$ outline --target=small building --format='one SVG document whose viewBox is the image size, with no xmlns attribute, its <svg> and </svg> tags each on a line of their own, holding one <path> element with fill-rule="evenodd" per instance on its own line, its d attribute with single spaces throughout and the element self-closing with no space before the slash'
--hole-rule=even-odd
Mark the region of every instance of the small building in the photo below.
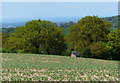
<svg viewBox="0 0 120 83">
<path fill-rule="evenodd" d="M 76 51 L 72 51 L 71 53 L 71 57 L 76 57 L 80 54 Z"/>
</svg>

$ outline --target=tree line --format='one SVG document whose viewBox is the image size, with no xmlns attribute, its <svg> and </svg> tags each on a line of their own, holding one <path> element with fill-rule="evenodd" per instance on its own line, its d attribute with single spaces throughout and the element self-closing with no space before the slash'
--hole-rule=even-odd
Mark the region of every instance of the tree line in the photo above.
<svg viewBox="0 0 120 83">
<path fill-rule="evenodd" d="M 103 19 L 111 23 L 112 23 L 112 27 L 115 27 L 113 29 L 120 27 L 120 15 L 116 15 L 118 16 L 106 17 L 101 19 Z"/>
<path fill-rule="evenodd" d="M 115 30 L 111 30 L 112 24 L 107 21 L 96 16 L 87 16 L 77 21 L 79 22 L 75 23 L 70 22 L 70 24 L 62 24 L 62 26 L 73 24 L 69 29 L 69 33 L 70 34 L 66 35 L 63 33 L 63 29 L 52 22 L 43 20 L 34 20 L 27 22 L 24 26 L 18 27 L 16 28 L 14 32 L 8 35 L 2 33 L 2 42 L 3 40 L 2 48 L 3 48 L 2 52 L 7 52 L 24 53 L 28 53 L 45 54 L 60 55 L 69 56 L 71 51 L 78 51 L 79 53 L 79 57 L 92 58 L 106 59 L 115 60 L 120 60 L 120 28 L 118 28 Z"/>
</svg>

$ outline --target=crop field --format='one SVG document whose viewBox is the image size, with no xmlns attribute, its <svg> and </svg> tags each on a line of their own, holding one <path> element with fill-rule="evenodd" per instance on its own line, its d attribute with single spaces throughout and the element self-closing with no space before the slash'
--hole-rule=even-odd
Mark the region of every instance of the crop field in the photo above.
<svg viewBox="0 0 120 83">
<path fill-rule="evenodd" d="M 31 54 L 26 54 L 8 53 L 3 53 L 2 56 L 2 69 L 1 67 L 2 73 L 2 78 L 0 78 L 1 81 L 117 81 L 119 80 L 118 69 L 118 61 L 113 61 L 96 59 L 82 58 L 69 57 L 65 56 L 49 55 Z"/>
</svg>

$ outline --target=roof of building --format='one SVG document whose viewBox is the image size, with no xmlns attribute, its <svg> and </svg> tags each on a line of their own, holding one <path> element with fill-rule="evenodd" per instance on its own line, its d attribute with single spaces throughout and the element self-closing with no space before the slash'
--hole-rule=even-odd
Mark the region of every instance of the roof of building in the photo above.
<svg viewBox="0 0 120 83">
<path fill-rule="evenodd" d="M 75 54 L 73 55 L 78 56 L 80 54 L 76 51 L 72 51 L 71 54 Z"/>
</svg>

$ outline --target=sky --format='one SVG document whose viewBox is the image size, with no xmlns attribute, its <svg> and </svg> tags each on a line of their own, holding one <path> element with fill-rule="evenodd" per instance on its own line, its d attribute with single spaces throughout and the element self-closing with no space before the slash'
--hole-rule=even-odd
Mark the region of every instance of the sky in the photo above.
<svg viewBox="0 0 120 83">
<path fill-rule="evenodd" d="M 118 3 L 116 2 L 3 2 L 2 5 L 2 15 L 3 19 L 10 18 L 12 19 L 17 18 L 33 18 L 42 17 L 40 18 L 45 17 L 83 17 L 89 15 L 94 15 L 102 17 L 111 16 L 117 15 L 118 13 Z"/>
<path fill-rule="evenodd" d="M 118 2 L 120 0 L 0 0 L 3 2 Z"/>
</svg>

